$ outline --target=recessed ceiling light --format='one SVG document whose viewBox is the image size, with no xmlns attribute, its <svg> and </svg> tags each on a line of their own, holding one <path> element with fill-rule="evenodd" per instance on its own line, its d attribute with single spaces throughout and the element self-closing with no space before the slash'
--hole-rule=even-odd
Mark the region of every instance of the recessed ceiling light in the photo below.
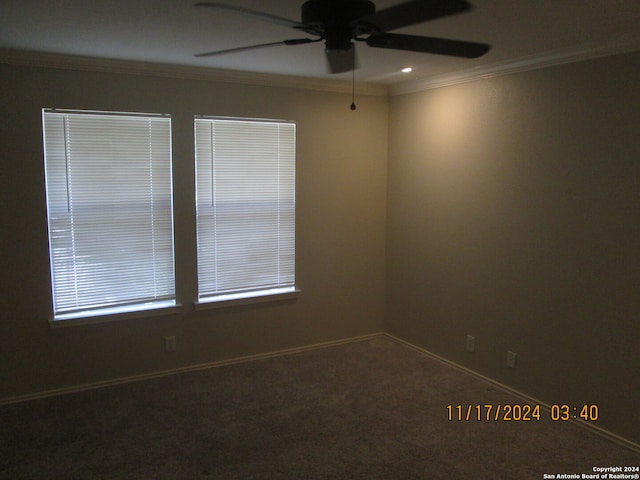
<svg viewBox="0 0 640 480">
<path fill-rule="evenodd" d="M 404 67 L 406 68 L 402 68 L 401 72 L 406 73 L 410 73 L 412 70 L 412 68 L 410 67 Z"/>
</svg>

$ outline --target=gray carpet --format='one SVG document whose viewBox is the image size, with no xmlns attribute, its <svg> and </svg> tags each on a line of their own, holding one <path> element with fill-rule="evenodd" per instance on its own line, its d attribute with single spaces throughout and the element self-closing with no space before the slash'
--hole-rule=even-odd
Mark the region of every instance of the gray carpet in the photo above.
<svg viewBox="0 0 640 480">
<path fill-rule="evenodd" d="M 0 407 L 0 479 L 297 479 L 542 479 L 544 474 L 590 474 L 594 466 L 640 465 L 640 455 L 570 423 L 543 421 L 522 422 L 448 421 L 446 405 L 523 403 L 514 396 L 393 341 L 380 336 L 373 339 L 118 386 Z"/>
</svg>

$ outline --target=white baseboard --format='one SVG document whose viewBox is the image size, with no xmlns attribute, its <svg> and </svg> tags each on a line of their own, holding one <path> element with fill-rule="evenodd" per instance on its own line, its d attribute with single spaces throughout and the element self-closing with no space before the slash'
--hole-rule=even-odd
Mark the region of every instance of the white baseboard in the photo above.
<svg viewBox="0 0 640 480">
<path fill-rule="evenodd" d="M 550 410 L 550 405 L 537 399 L 501 383 L 458 364 L 409 342 L 393 335 L 386 333 L 382 334 L 388 338 L 408 347 L 435 360 L 468 374 L 493 386 L 516 396 L 525 402 L 532 404 L 538 404 L 547 410 Z M 636 452 L 640 453 L 640 444 L 634 442 L 595 425 L 578 419 L 570 419 L 572 423 L 580 427 L 588 430 L 606 439 Z"/>
<path fill-rule="evenodd" d="M 308 351 L 366 340 L 382 336 L 382 332 L 372 334 L 325 342 L 258 354 L 233 358 L 195 365 L 160 371 L 89 383 L 21 395 L 0 399 L 0 406 L 74 393 L 114 386 L 184 373 L 213 368 L 221 366 L 246 362 Z"/>
</svg>

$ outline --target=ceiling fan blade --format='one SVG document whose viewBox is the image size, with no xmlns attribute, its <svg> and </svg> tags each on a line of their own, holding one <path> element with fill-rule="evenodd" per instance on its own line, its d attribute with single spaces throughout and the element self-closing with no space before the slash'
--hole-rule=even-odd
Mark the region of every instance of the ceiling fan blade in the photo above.
<svg viewBox="0 0 640 480">
<path fill-rule="evenodd" d="M 225 54 L 242 52 L 243 51 L 253 50 L 275 46 L 282 45 L 297 45 L 317 42 L 322 39 L 315 39 L 301 38 L 299 39 L 293 39 L 275 42 L 246 46 L 201 53 L 194 55 L 197 57 L 207 57 Z"/>
<path fill-rule="evenodd" d="M 348 72 L 357 69 L 357 64 L 355 48 L 353 44 L 349 50 L 325 50 L 328 68 L 329 72 L 333 74 Z"/>
<path fill-rule="evenodd" d="M 217 2 L 198 2 L 193 6 L 203 7 L 217 8 L 252 17 L 258 20 L 266 21 L 272 23 L 294 28 L 304 27 L 304 25 L 298 22 L 285 18 L 257 11 L 241 7 L 234 6 Z"/>
<path fill-rule="evenodd" d="M 365 40 L 367 44 L 372 47 L 411 51 L 468 58 L 476 58 L 481 56 L 488 52 L 491 47 L 486 44 L 471 42 L 420 36 L 385 33 L 371 35 Z"/>
<path fill-rule="evenodd" d="M 380 32 L 385 32 L 403 27 L 420 23 L 430 20 L 470 10 L 472 7 L 466 0 L 412 0 L 379 11 L 372 15 L 365 17 L 361 20 L 362 23 L 375 25 Z"/>
</svg>

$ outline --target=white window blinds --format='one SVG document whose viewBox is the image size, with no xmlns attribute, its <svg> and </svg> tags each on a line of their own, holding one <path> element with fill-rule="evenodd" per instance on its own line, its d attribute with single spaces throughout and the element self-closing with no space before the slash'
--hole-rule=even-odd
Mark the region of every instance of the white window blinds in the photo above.
<svg viewBox="0 0 640 480">
<path fill-rule="evenodd" d="M 44 142 L 50 251 L 54 305 L 54 319 L 59 319 L 145 309 L 175 304 L 171 161 L 171 120 L 169 116 L 138 114 L 49 110 L 43 111 Z"/>
<path fill-rule="evenodd" d="M 256 296 L 291 291 L 295 289 L 295 124 L 290 122 L 197 117 L 195 121 L 198 284 L 200 302 Z"/>
</svg>

